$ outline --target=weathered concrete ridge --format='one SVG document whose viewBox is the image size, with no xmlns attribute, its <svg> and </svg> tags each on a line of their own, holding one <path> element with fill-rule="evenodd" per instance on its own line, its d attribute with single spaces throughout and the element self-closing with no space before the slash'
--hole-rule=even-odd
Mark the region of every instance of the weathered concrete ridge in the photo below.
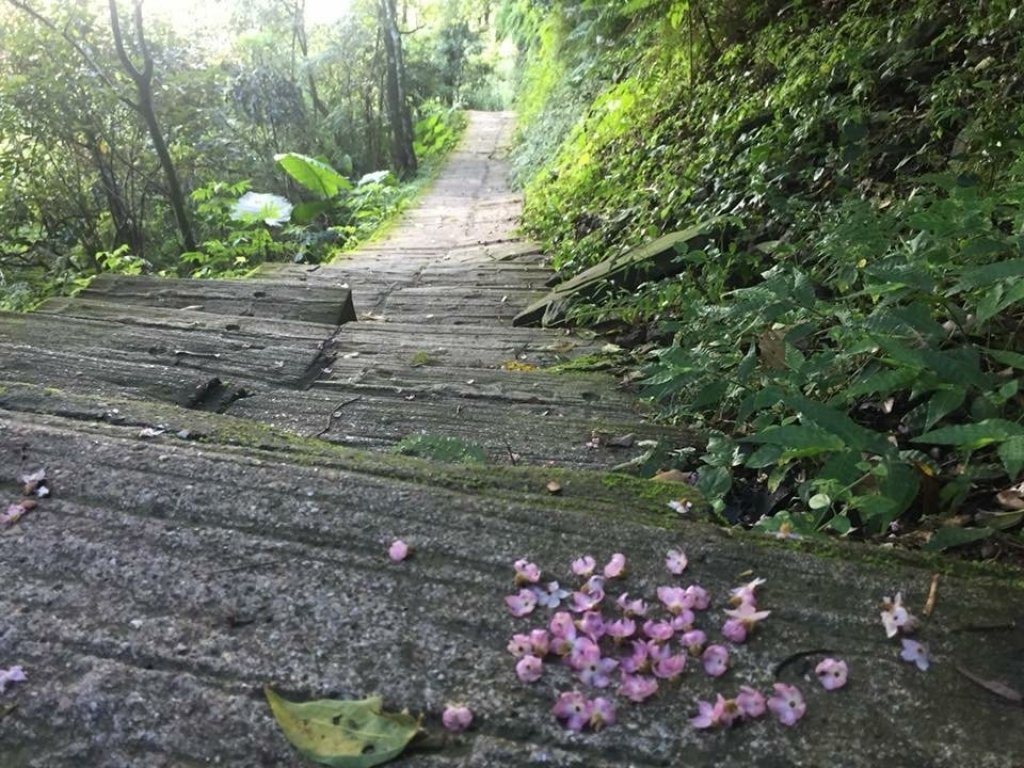
<svg viewBox="0 0 1024 768">
<path fill-rule="evenodd" d="M 466 139 L 433 191 L 389 238 L 334 266 L 277 268 L 267 280 L 315 295 L 350 285 L 356 320 L 341 324 L 196 301 L 181 307 L 148 304 L 158 283 L 137 303 L 110 295 L 50 303 L 43 314 L 0 316 L 0 510 L 22 497 L 17 475 L 45 466 L 53 493 L 0 537 L 0 668 L 19 663 L 30 678 L 0 695 L 1 768 L 240 766 L 306 766 L 276 729 L 261 691 L 267 683 L 289 698 L 383 696 L 387 708 L 423 713 L 431 737 L 394 763 L 409 767 L 476 766 L 848 766 L 852 768 L 1020 768 L 1024 763 L 1024 708 L 969 681 L 957 669 L 1024 689 L 1024 590 L 1017 576 L 964 568 L 940 577 L 934 609 L 918 636 L 930 645 L 934 666 L 926 673 L 902 661 L 879 621 L 879 602 L 898 591 L 920 613 L 937 562 L 851 547 L 772 541 L 678 518 L 665 502 L 685 490 L 604 471 L 643 449 L 586 446 L 593 430 L 683 444 L 686 433 L 645 423 L 635 399 L 604 374 L 545 370 L 598 348 L 599 342 L 550 330 L 509 327 L 526 294 L 540 295 L 548 273 L 536 248 L 513 237 L 518 201 L 506 190 L 501 153 L 512 124 L 509 115 L 474 114 Z M 725 591 L 756 575 L 767 578 L 759 605 L 773 612 L 747 644 L 734 647 L 731 671 L 714 681 L 692 659 L 682 677 L 641 706 L 618 699 L 619 723 L 597 734 L 566 732 L 549 713 L 557 692 L 575 687 L 567 669 L 552 662 L 536 684 L 519 683 L 506 645 L 510 637 L 543 621 L 511 618 L 502 601 L 512 590 L 512 561 L 526 556 L 567 584 L 570 560 L 588 551 L 602 561 L 617 550 L 628 555 L 629 572 L 620 589 L 653 600 L 657 584 L 700 582 L 717 600 L 700 624 L 717 639 Z M 768 690 L 776 680 L 799 685 L 809 703 L 806 717 L 791 730 L 765 718 L 728 731 L 701 733 L 687 725 L 697 699 L 734 694 L 741 683 Z M 490 464 L 446 465 L 390 454 L 388 448 L 419 429 L 479 443 Z M 827 654 L 848 660 L 851 683 L 833 694 L 820 689 L 812 669 Z M 439 715 L 446 702 L 465 702 L 477 713 L 472 731 L 442 739 Z M 686 549 L 691 566 L 681 579 L 669 578 L 662 561 L 671 546 Z M 215 381 L 230 395 L 187 404 L 174 395 Z M 385 551 L 396 536 L 416 548 L 410 561 L 391 563 Z"/>
</svg>

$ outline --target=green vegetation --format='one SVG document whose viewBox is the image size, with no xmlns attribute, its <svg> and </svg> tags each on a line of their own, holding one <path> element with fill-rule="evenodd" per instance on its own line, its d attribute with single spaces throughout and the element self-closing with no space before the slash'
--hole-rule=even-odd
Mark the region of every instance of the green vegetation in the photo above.
<svg viewBox="0 0 1024 768">
<path fill-rule="evenodd" d="M 628 3 L 508 0 L 499 18 L 520 47 L 522 131 L 516 166 L 527 196 L 526 224 L 566 276 L 664 233 L 723 216 L 719 237 L 703 250 L 678 253 L 675 275 L 628 291 L 610 284 L 596 299 L 573 306 L 572 320 L 620 331 L 644 376 L 644 392 L 659 403 L 664 417 L 704 427 L 712 437 L 704 455 L 681 455 L 676 463 L 699 472 L 699 486 L 724 517 L 788 535 L 840 534 L 881 538 L 911 530 L 933 531 L 926 545 L 938 549 L 983 540 L 1020 548 L 1021 494 L 1009 490 L 1024 470 L 1021 379 L 1024 318 L 1024 19 L 1011 2 L 959 3 L 925 0 L 894 6 L 868 0 L 830 3 L 753 0 L 634 0 Z"/>
<path fill-rule="evenodd" d="M 0 0 L 0 293 L 0 309 L 26 310 L 52 293 L 73 293 L 100 271 L 218 277 L 243 275 L 266 261 L 326 262 L 370 236 L 407 204 L 458 139 L 464 126 L 463 107 L 501 107 L 505 88 L 496 74 L 501 58 L 486 16 L 467 0 L 415 0 L 401 6 L 400 50 L 385 52 L 385 33 L 394 20 L 395 0 L 357 0 L 328 20 L 311 16 L 306 4 L 283 0 L 214 3 L 182 0 L 171 13 L 130 0 L 91 4 L 19 0 Z M 329 190 L 310 185 L 317 177 L 299 172 L 315 165 L 335 182 Z"/>
</svg>

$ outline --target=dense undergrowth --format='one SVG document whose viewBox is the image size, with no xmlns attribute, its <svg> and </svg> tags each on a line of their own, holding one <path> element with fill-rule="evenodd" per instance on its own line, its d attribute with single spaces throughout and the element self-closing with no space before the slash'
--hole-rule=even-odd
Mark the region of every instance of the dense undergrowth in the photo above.
<svg viewBox="0 0 1024 768">
<path fill-rule="evenodd" d="M 712 435 L 707 450 L 661 458 L 696 472 L 718 515 L 795 535 L 838 534 L 901 539 L 935 549 L 968 545 L 984 556 L 1022 549 L 1024 438 L 1021 385 L 1024 338 L 1024 23 L 1012 2 L 856 2 L 559 2 L 545 7 L 521 0 L 505 4 L 504 24 L 523 49 L 519 175 L 526 188 L 526 229 L 542 240 L 558 269 L 568 275 L 663 233 L 714 219 L 718 235 L 704 250 L 678 252 L 675 276 L 628 289 L 609 284 L 597 298 L 573 306 L 571 319 L 616 332 L 664 417 L 702 426 Z"/>
</svg>

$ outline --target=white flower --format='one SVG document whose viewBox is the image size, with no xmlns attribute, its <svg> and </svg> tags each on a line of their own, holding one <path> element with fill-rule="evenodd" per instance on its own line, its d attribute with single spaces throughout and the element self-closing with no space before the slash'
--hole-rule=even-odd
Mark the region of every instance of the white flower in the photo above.
<svg viewBox="0 0 1024 768">
<path fill-rule="evenodd" d="M 289 221 L 293 208 L 292 204 L 284 197 L 268 193 L 246 192 L 234 205 L 231 214 L 231 218 L 249 223 L 262 220 L 269 226 L 279 226 Z"/>
</svg>

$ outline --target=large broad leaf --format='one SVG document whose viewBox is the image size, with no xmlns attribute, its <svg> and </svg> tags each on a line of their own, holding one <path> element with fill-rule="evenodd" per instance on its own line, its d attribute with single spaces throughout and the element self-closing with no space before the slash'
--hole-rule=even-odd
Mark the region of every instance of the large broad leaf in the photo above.
<svg viewBox="0 0 1024 768">
<path fill-rule="evenodd" d="M 968 424 L 950 426 L 931 431 L 916 438 L 912 441 L 918 443 L 943 444 L 954 445 L 974 450 L 990 444 L 1002 442 L 1011 438 L 1024 436 L 1024 427 L 1008 420 L 995 418 Z"/>
<path fill-rule="evenodd" d="M 340 190 L 352 190 L 351 182 L 327 164 L 313 158 L 296 153 L 284 153 L 275 155 L 275 160 L 295 181 L 311 191 L 325 198 L 332 198 L 337 195 Z"/>
<path fill-rule="evenodd" d="M 945 527 L 937 529 L 922 549 L 928 551 L 939 551 L 954 547 L 961 546 L 990 537 L 995 531 L 991 528 L 984 527 L 978 528 L 968 528 Z"/>
<path fill-rule="evenodd" d="M 353 701 L 331 700 L 325 699 L 299 703 L 283 699 L 267 686 L 264 690 L 273 714 L 287 739 L 306 757 L 316 762 L 336 768 L 370 768 L 397 757 L 419 730 L 419 721 L 408 714 L 381 713 L 382 700 L 378 697 Z"/>
</svg>

